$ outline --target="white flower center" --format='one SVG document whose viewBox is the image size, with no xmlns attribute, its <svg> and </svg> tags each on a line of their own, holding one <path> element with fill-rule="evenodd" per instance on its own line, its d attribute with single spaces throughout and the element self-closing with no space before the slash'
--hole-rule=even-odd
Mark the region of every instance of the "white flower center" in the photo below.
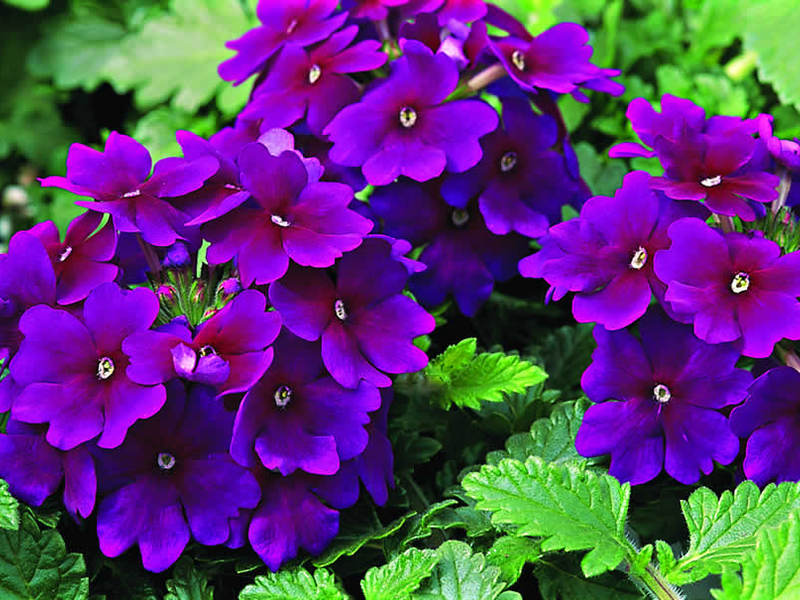
<svg viewBox="0 0 800 600">
<path fill-rule="evenodd" d="M 701 185 L 708 188 L 714 187 L 718 185 L 723 181 L 721 175 L 716 175 L 716 176 L 704 178 L 700 182 Z"/>
<path fill-rule="evenodd" d="M 206 345 L 201 347 L 199 351 L 199 355 L 201 358 L 204 357 L 211 355 L 216 355 L 216 351 L 213 347 L 209 345 Z"/>
<path fill-rule="evenodd" d="M 500 162 L 500 168 L 503 173 L 508 172 L 512 170 L 516 165 L 518 161 L 518 157 L 517 153 L 513 151 L 509 151 L 502 155 Z"/>
<path fill-rule="evenodd" d="M 415 109 L 409 106 L 405 106 L 401 108 L 399 115 L 399 120 L 401 124 L 404 128 L 410 128 L 414 126 L 417 120 L 417 113 Z"/>
<path fill-rule="evenodd" d="M 290 226 L 290 222 L 284 218 L 278 215 L 273 214 L 270 218 L 271 222 L 277 226 L 285 228 Z"/>
<path fill-rule="evenodd" d="M 451 221 L 455 226 L 459 228 L 464 226 L 468 223 L 470 216 L 467 210 L 457 208 L 452 211 L 451 216 Z"/>
<path fill-rule="evenodd" d="M 157 456 L 157 466 L 162 470 L 166 471 L 170 470 L 175 467 L 176 461 L 175 457 L 170 453 L 166 452 L 160 452 Z"/>
<path fill-rule="evenodd" d="M 114 363 L 112 359 L 108 357 L 103 357 L 99 359 L 96 374 L 98 378 L 102 380 L 106 380 L 110 378 L 114 373 L 115 367 Z"/>
<path fill-rule="evenodd" d="M 73 248 L 70 246 L 66 246 L 60 254 L 59 252 L 58 260 L 59 262 L 63 262 L 67 260 L 73 251 Z"/>
<path fill-rule="evenodd" d="M 730 287 L 734 294 L 740 294 L 748 290 L 750 285 L 750 279 L 748 274 L 744 272 L 737 272 L 731 280 Z"/>
<path fill-rule="evenodd" d="M 646 263 L 648 256 L 647 250 L 643 247 L 639 246 L 633 254 L 629 264 L 630 267 L 636 270 L 643 268 Z"/>
<path fill-rule="evenodd" d="M 308 74 L 308 81 L 310 84 L 314 84 L 320 79 L 322 72 L 321 67 L 317 64 L 313 64 L 310 68 Z"/>
<path fill-rule="evenodd" d="M 662 384 L 657 384 L 653 389 L 653 399 L 659 403 L 666 404 L 671 398 L 671 394 L 669 389 L 666 385 Z"/>
<path fill-rule="evenodd" d="M 345 306 L 343 300 L 337 298 L 334 304 L 334 312 L 337 318 L 343 321 L 348 318 L 348 314 Z"/>
<path fill-rule="evenodd" d="M 293 394 L 292 390 L 289 386 L 285 385 L 281 385 L 276 388 L 274 395 L 274 400 L 276 405 L 280 408 L 284 408 L 288 405 L 291 400 Z"/>
<path fill-rule="evenodd" d="M 520 71 L 524 71 L 526 67 L 525 57 L 523 53 L 519 50 L 514 50 L 511 55 L 511 60 L 514 66 Z"/>
</svg>

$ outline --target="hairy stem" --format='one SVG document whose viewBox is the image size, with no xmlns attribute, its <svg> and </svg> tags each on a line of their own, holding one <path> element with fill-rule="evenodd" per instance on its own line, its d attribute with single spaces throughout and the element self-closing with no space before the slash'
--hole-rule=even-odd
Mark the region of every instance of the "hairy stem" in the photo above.
<svg viewBox="0 0 800 600">
<path fill-rule="evenodd" d="M 500 63 L 496 63 L 481 71 L 468 80 L 467 85 L 468 89 L 473 92 L 477 92 L 506 75 L 507 73 L 505 67 Z"/>
<path fill-rule="evenodd" d="M 674 586 L 667 581 L 655 565 L 648 565 L 644 572 L 638 575 L 628 574 L 637 586 L 645 591 L 653 598 L 657 600 L 684 600 L 683 594 Z"/>
</svg>

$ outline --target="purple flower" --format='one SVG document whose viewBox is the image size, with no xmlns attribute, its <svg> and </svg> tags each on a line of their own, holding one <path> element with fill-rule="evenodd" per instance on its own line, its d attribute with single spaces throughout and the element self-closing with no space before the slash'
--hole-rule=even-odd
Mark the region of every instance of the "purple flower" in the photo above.
<svg viewBox="0 0 800 600">
<path fill-rule="evenodd" d="M 409 0 L 343 0 L 343 7 L 347 10 L 353 18 L 367 18 L 377 22 L 387 18 L 390 8 L 401 6 L 408 3 Z"/>
<path fill-rule="evenodd" d="M 653 271 L 653 261 L 657 251 L 670 247 L 667 229 L 676 219 L 704 213 L 703 209 L 691 203 L 675 202 L 649 188 L 650 177 L 646 172 L 638 171 L 627 175 L 614 197 L 596 196 L 589 199 L 582 208 L 580 217 L 556 225 L 539 241 L 543 249 L 519 262 L 519 270 L 524 277 L 542 277 L 552 286 L 553 296 L 557 301 L 568 292 L 576 292 L 572 305 L 573 315 L 578 322 L 596 322 L 611 330 L 619 329 L 632 323 L 646 312 L 654 292 L 662 300 L 666 288 Z"/>
<path fill-rule="evenodd" d="M 39 506 L 64 482 L 63 501 L 70 514 L 87 518 L 93 510 L 95 504 L 96 482 L 94 461 L 85 443 L 67 451 L 61 451 L 52 447 L 46 442 L 43 427 L 27 425 L 11 419 L 6 426 L 6 433 L 0 436 L 0 476 L 9 483 L 9 489 L 14 496 L 34 506 Z"/>
<path fill-rule="evenodd" d="M 265 66 L 269 58 L 288 43 L 303 47 L 326 39 L 343 24 L 347 17 L 347 12 L 328 18 L 337 6 L 339 0 L 282 0 L 278 2 L 271 0 L 259 0 L 256 12 L 262 25 L 249 31 L 239 39 L 227 42 L 226 47 L 236 51 L 237 55 L 220 64 L 218 71 L 222 79 L 240 84 Z"/>
<path fill-rule="evenodd" d="M 708 344 L 740 340 L 743 355 L 764 358 L 771 354 L 775 343 L 783 338 L 800 339 L 800 305 L 797 300 L 800 290 L 800 253 L 796 252 L 781 256 L 781 249 L 776 243 L 759 237 L 736 233 L 722 234 L 697 218 L 677 220 L 667 231 L 672 243 L 668 250 L 661 250 L 655 257 L 655 272 L 659 279 L 667 284 L 666 299 L 681 321 L 694 323 L 694 333 Z"/>
<path fill-rule="evenodd" d="M 338 113 L 324 131 L 334 144 L 329 154 L 332 160 L 346 166 L 361 166 L 368 183 L 375 185 L 386 185 L 402 174 L 418 181 L 429 180 L 441 174 L 445 168 L 453 172 L 462 172 L 475 165 L 481 158 L 480 137 L 494 130 L 498 122 L 497 112 L 480 100 L 462 100 L 443 102 L 458 85 L 458 68 L 451 58 L 441 53 L 435 54 L 423 44 L 414 40 L 408 40 L 403 44 L 404 55 L 393 63 L 390 77 L 367 92 L 359 103 L 348 106 Z"/>
<path fill-rule="evenodd" d="M 230 450 L 234 459 L 244 466 L 253 467 L 261 462 L 269 470 L 278 470 L 284 477 L 299 469 L 313 474 L 332 475 L 338 471 L 342 460 L 349 460 L 363 452 L 369 440 L 365 425 L 370 421 L 367 413 L 380 408 L 380 396 L 376 387 L 362 380 L 356 389 L 345 389 L 326 374 L 321 360 L 319 344 L 306 342 L 286 332 L 275 344 L 276 359 L 265 374 L 247 393 L 237 413 Z"/>
<path fill-rule="evenodd" d="M 97 452 L 98 478 L 103 496 L 98 506 L 97 531 L 101 550 L 106 556 L 117 557 L 134 544 L 138 544 L 145 569 L 160 573 L 177 560 L 191 536 L 201 544 L 210 545 L 225 543 L 230 534 L 229 519 L 236 516 L 239 509 L 255 508 L 260 499 L 259 485 L 250 472 L 235 463 L 227 453 L 233 418 L 214 397 L 213 390 L 195 385 L 187 398 L 182 382 L 172 382 L 164 408 L 153 417 L 134 426 L 122 446 L 114 450 Z"/>
<path fill-rule="evenodd" d="M 717 409 L 741 402 L 752 379 L 750 372 L 734 367 L 740 354 L 729 344 L 709 345 L 695 338 L 689 328 L 669 320 L 658 308 L 649 312 L 639 323 L 641 342 L 626 330 L 610 332 L 598 325 L 594 330 L 597 347 L 593 354 L 593 362 L 582 376 L 581 385 L 594 404 L 587 410 L 576 438 L 576 448 L 582 456 L 611 455 L 609 474 L 635 485 L 649 481 L 663 470 L 681 483 L 692 484 L 713 469 L 712 460 L 728 465 L 738 454 L 739 442 L 731 431 L 727 420 Z"/>
<path fill-rule="evenodd" d="M 800 477 L 800 453 L 796 441 L 800 430 L 797 416 L 800 408 L 800 374 L 791 367 L 781 366 L 768 371 L 756 379 L 750 387 L 745 402 L 731 411 L 730 424 L 733 432 L 741 438 L 748 438 L 743 466 L 746 477 L 755 480 L 760 486 L 772 481 L 797 481 Z"/>
<path fill-rule="evenodd" d="M 280 330 L 280 316 L 276 311 L 265 312 L 266 298 L 257 290 L 244 290 L 212 317 L 200 325 L 193 336 L 188 327 L 177 320 L 155 331 L 144 331 L 127 336 L 122 347 L 131 360 L 126 372 L 133 382 L 145 385 L 159 384 L 179 376 L 193 382 L 215 386 L 218 395 L 247 392 L 268 368 L 272 360 L 273 350 L 268 347 L 276 338 Z"/>
<path fill-rule="evenodd" d="M 357 250 L 344 255 L 337 265 L 337 275 L 335 285 L 324 271 L 309 269 L 291 269 L 284 278 L 272 284 L 269 290 L 270 301 L 280 313 L 287 328 L 296 335 L 309 341 L 322 340 L 322 358 L 325 366 L 337 382 L 348 388 L 356 388 L 362 378 L 379 387 L 391 386 L 391 380 L 384 373 L 405 373 L 418 371 L 427 364 L 427 355 L 413 344 L 413 338 L 433 331 L 435 320 L 415 302 L 401 292 L 409 278 L 406 266 L 392 255 L 392 245 L 383 238 L 367 238 Z"/>
<path fill-rule="evenodd" d="M 313 555 L 319 555 L 339 532 L 339 513 L 323 504 L 310 490 L 312 481 L 307 476 L 299 475 L 280 477 L 262 469 L 257 473 L 262 486 L 263 499 L 252 515 L 248 529 L 248 538 L 252 547 L 271 570 L 277 571 L 283 563 L 297 556 L 299 548 L 303 548 Z"/>
<path fill-rule="evenodd" d="M 528 240 L 516 234 L 500 236 L 490 234 L 475 202 L 463 208 L 451 207 L 443 201 L 435 184 L 422 186 L 406 180 L 401 180 L 394 184 L 375 190 L 370 199 L 371 208 L 384 222 L 384 230 L 386 234 L 406 239 L 415 245 L 427 244 L 419 258 L 428 268 L 412 276 L 408 287 L 424 306 L 433 307 L 443 302 L 449 293 L 453 295 L 459 308 L 465 315 L 472 316 L 491 293 L 495 281 L 505 281 L 517 275 L 517 262 L 529 251 Z"/>
<path fill-rule="evenodd" d="M 288 151 L 274 157 L 263 144 L 253 143 L 244 148 L 239 157 L 242 183 L 252 195 L 252 201 L 202 227 L 204 234 L 211 243 L 207 255 L 210 264 L 222 264 L 235 257 L 243 285 L 248 288 L 254 281 L 259 284 L 268 283 L 284 275 L 291 259 L 297 264 L 316 267 L 329 267 L 342 253 L 356 248 L 373 224 L 346 207 L 352 197 L 352 189 L 342 184 L 327 182 L 310 182 L 306 167 L 296 153 Z"/>
<path fill-rule="evenodd" d="M 504 127 L 482 138 L 483 158 L 477 165 L 465 173 L 450 175 L 442 184 L 442 195 L 450 205 L 463 208 L 475 197 L 479 197 L 479 206 L 488 228 L 493 234 L 504 235 L 512 230 L 531 237 L 538 237 L 544 234 L 552 221 L 560 218 L 560 208 L 569 198 L 574 191 L 567 174 L 563 157 L 550 149 L 557 141 L 557 129 L 555 121 L 548 115 L 534 115 L 528 99 L 508 98 L 504 100 L 502 116 Z"/>
<path fill-rule="evenodd" d="M 112 131 L 106 141 L 104 153 L 80 144 L 71 145 L 67 159 L 67 177 L 48 177 L 40 180 L 43 187 L 59 187 L 79 195 L 93 197 L 95 201 L 75 201 L 78 205 L 93 211 L 111 214 L 116 231 L 141 234 L 145 241 L 156 246 L 169 246 L 182 237 L 180 230 L 188 218 L 167 199 L 182 196 L 200 188 L 219 168 L 219 162 L 210 155 L 191 161 L 180 158 L 167 158 L 157 162 L 150 179 L 151 159 L 147 149 L 130 137 Z"/>
<path fill-rule="evenodd" d="M 292 44 L 285 46 L 273 63 L 265 80 L 256 88 L 254 96 L 241 115 L 245 119 L 263 119 L 262 127 L 287 127 L 307 115 L 307 123 L 312 133 L 319 134 L 339 110 L 357 100 L 360 95 L 359 86 L 345 74 L 377 69 L 386 62 L 387 57 L 380 49 L 380 42 L 373 40 L 366 40 L 348 47 L 358 34 L 358 27 L 351 26 L 334 34 L 326 41 L 309 51 Z"/>
<path fill-rule="evenodd" d="M 10 239 L 8 253 L 0 256 L 0 359 L 5 361 L 17 352 L 22 336 L 19 330 L 20 317 L 29 307 L 40 304 L 56 305 L 56 279 L 51 262 L 40 240 L 29 232 L 19 232 Z M 10 407 L 6 401 L 0 400 L 0 411 L 6 412 Z"/>
<path fill-rule="evenodd" d="M 117 266 L 108 263 L 116 254 L 117 236 L 110 222 L 95 232 L 103 217 L 101 213 L 87 212 L 75 218 L 69 225 L 63 243 L 55 224 L 51 221 L 40 223 L 31 228 L 29 232 L 39 238 L 51 260 L 56 277 L 56 298 L 58 304 L 67 305 L 82 300 L 98 285 L 115 280 L 119 270 Z"/>
<path fill-rule="evenodd" d="M 108 448 L 121 444 L 129 427 L 138 419 L 148 418 L 157 412 L 165 402 L 164 386 L 143 386 L 130 381 L 125 372 L 129 359 L 121 350 L 123 340 L 130 334 L 149 329 L 159 312 L 158 300 L 153 292 L 145 288 L 123 292 L 115 283 L 104 283 L 90 293 L 83 306 L 83 321 L 68 312 L 40 305 L 28 309 L 20 320 L 20 330 L 25 337 L 10 366 L 11 376 L 21 389 L 13 402 L 12 418 L 29 423 L 48 423 L 47 442 L 62 450 L 68 450 L 101 434 L 97 445 Z"/>
</svg>

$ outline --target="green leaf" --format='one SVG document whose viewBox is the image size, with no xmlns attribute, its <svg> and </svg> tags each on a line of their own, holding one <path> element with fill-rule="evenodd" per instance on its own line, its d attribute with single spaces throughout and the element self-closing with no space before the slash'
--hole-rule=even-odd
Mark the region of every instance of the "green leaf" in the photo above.
<svg viewBox="0 0 800 600">
<path fill-rule="evenodd" d="M 88 596 L 89 583 L 85 573 L 85 565 L 83 557 L 79 554 L 73 553 L 67 554 L 64 541 L 56 529 L 48 529 L 41 531 L 30 511 L 24 510 L 20 516 L 20 527 L 17 531 L 0 530 L 0 596 L 5 600 L 85 600 Z"/>
<path fill-rule="evenodd" d="M 19 504 L 16 498 L 11 495 L 8 489 L 8 483 L 0 478 L 0 529 L 18 530 L 19 526 Z"/>
<path fill-rule="evenodd" d="M 800 81 L 800 64 L 793 55 L 786 41 L 794 39 L 800 27 L 800 13 L 797 9 L 797 4 L 792 0 L 772 0 L 760 2 L 753 0 L 748 2 L 743 14 L 739 11 L 738 21 L 744 29 L 744 48 L 756 52 L 759 78 L 773 86 L 781 102 L 800 108 L 800 87 L 797 82 Z"/>
<path fill-rule="evenodd" d="M 410 548 L 385 565 L 369 569 L 361 583 L 361 587 L 366 600 L 407 600 L 425 578 L 429 577 L 439 560 L 439 556 L 432 550 L 422 550 L 415 548 Z"/>
<path fill-rule="evenodd" d="M 681 501 L 682 511 L 686 520 L 689 533 L 689 549 L 678 561 L 674 568 L 665 573 L 668 580 L 679 585 L 703 579 L 710 573 L 719 574 L 726 567 L 737 568 L 755 548 L 757 534 L 760 529 L 777 525 L 785 520 L 788 515 L 800 508 L 800 484 L 787 482 L 778 485 L 770 484 L 761 492 L 753 481 L 744 481 L 732 492 L 725 490 L 719 498 L 708 488 L 700 488 L 693 492 L 686 501 Z"/>
<path fill-rule="evenodd" d="M 718 600 L 794 600 L 800 597 L 800 522 L 796 513 L 776 528 L 764 528 L 757 534 L 754 552 L 747 554 L 743 559 L 741 580 L 731 569 L 727 570 L 722 579 L 722 590 L 712 590 L 712 596 Z"/>
<path fill-rule="evenodd" d="M 250 28 L 250 23 L 238 0 L 172 0 L 170 13 L 146 22 L 141 31 L 128 36 L 106 66 L 107 74 L 118 93 L 134 89 L 136 104 L 143 108 L 151 107 L 172 97 L 172 106 L 192 112 L 213 98 L 227 84 L 221 81 L 217 73 L 217 65 L 231 56 L 231 52 L 224 47 L 226 41 L 239 37 Z"/>
<path fill-rule="evenodd" d="M 573 564 L 565 557 L 559 557 L 559 560 L 541 560 L 534 565 L 534 574 L 539 585 L 540 594 L 544 600 L 642 600 L 642 595 L 627 579 L 617 572 L 611 572 L 587 579 L 583 577 L 577 564 Z"/>
<path fill-rule="evenodd" d="M 544 381 L 548 377 L 543 369 L 514 355 L 508 355 L 501 352 L 476 354 L 477 342 L 475 338 L 469 338 L 449 347 L 426 367 L 424 374 L 438 389 L 438 396 L 443 407 L 448 408 L 452 405 L 480 409 L 480 401 L 497 402 L 503 401 L 503 393 L 522 393 L 529 387 Z"/>
<path fill-rule="evenodd" d="M 464 600 L 469 599 L 494 600 L 503 592 L 505 585 L 499 581 L 500 569 L 486 564 L 486 558 L 480 553 L 472 554 L 472 550 L 466 543 L 452 540 L 444 543 L 436 551 L 439 561 L 428 582 L 419 590 L 412 594 L 413 600 Z"/>
<path fill-rule="evenodd" d="M 624 536 L 624 530 L 630 494 L 630 484 L 621 484 L 611 476 L 581 470 L 571 465 L 551 465 L 535 455 L 524 462 L 508 458 L 495 466 L 485 465 L 480 472 L 467 474 L 462 484 L 469 495 L 478 500 L 477 508 L 493 511 L 493 523 L 517 526 L 517 535 L 541 536 L 545 538 L 542 543 L 542 551 L 566 550 L 571 551 L 590 549 L 580 563 L 586 577 L 594 576 L 617 567 L 632 549 Z"/>
<path fill-rule="evenodd" d="M 300 568 L 293 571 L 285 570 L 256 577 L 254 583 L 245 587 L 239 594 L 239 600 L 348 600 L 348 596 L 338 587 L 332 574 L 324 569 L 317 569 L 313 576 L 304 569 Z"/>
<path fill-rule="evenodd" d="M 502 536 L 495 541 L 487 553 L 487 562 L 501 569 L 501 578 L 510 585 L 518 580 L 525 564 L 535 562 L 542 556 L 539 543 L 531 538 L 518 536 Z"/>
<path fill-rule="evenodd" d="M 209 588 L 207 578 L 194 567 L 193 562 L 188 556 L 183 556 L 174 566 L 172 572 L 172 577 L 166 583 L 167 594 L 165 595 L 164 600 L 213 600 L 214 593 L 213 588 Z"/>
<path fill-rule="evenodd" d="M 131 136 L 148 148 L 154 163 L 166 157 L 181 156 L 182 152 L 175 135 L 177 130 L 188 130 L 202 137 L 209 137 L 217 131 L 218 127 L 214 113 L 202 117 L 198 117 L 187 112 L 169 107 L 160 107 L 145 114 L 137 123 Z"/>
<path fill-rule="evenodd" d="M 11 5 L 24 10 L 34 11 L 41 10 L 45 8 L 49 5 L 50 0 L 2 0 L 7 4 Z"/>
</svg>

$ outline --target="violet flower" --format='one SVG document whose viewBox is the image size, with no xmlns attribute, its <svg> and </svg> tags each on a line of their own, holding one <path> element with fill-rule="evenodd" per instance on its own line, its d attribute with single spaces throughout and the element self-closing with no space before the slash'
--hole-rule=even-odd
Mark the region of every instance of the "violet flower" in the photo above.
<svg viewBox="0 0 800 600">
<path fill-rule="evenodd" d="M 681 483 L 692 484 L 713 469 L 713 461 L 727 465 L 738 455 L 739 443 L 731 431 L 727 419 L 717 410 L 741 402 L 752 379 L 750 372 L 734 367 L 739 355 L 731 344 L 706 344 L 692 335 L 691 329 L 670 320 L 656 307 L 639 322 L 641 342 L 626 330 L 610 332 L 598 324 L 593 331 L 598 345 L 592 356 L 593 362 L 584 373 L 581 382 L 582 387 L 594 404 L 585 414 L 576 438 L 576 448 L 582 456 L 611 455 L 609 473 L 622 481 L 637 485 L 651 480 L 663 470 Z"/>
<path fill-rule="evenodd" d="M 245 119 L 262 119 L 262 127 L 288 127 L 307 114 L 306 121 L 311 132 L 318 135 L 340 109 L 356 101 L 360 95 L 359 86 L 346 74 L 377 69 L 386 62 L 387 57 L 380 49 L 380 43 L 375 40 L 365 40 L 350 46 L 358 32 L 358 27 L 351 26 L 333 34 L 328 40 L 308 51 L 293 44 L 285 46 L 275 59 L 265 79 L 256 89 L 253 97 L 240 116 Z"/>
<path fill-rule="evenodd" d="M 275 343 L 275 359 L 269 369 L 247 393 L 237 412 L 230 449 L 232 457 L 243 466 L 253 467 L 260 463 L 270 470 L 278 470 L 284 477 L 299 469 L 314 474 L 331 475 L 339 471 L 340 461 L 351 459 L 363 452 L 369 440 L 365 425 L 370 421 L 367 413 L 380 408 L 380 396 L 376 387 L 362 380 L 356 389 L 344 388 L 327 375 L 321 361 L 319 344 L 306 342 L 286 332 Z"/>
<path fill-rule="evenodd" d="M 245 33 L 242 37 L 226 43 L 226 47 L 236 51 L 236 55 L 219 65 L 218 72 L 222 79 L 240 84 L 258 71 L 262 70 L 271 56 L 276 52 L 289 43 L 303 47 L 326 39 L 343 24 L 347 17 L 347 13 L 341 13 L 331 17 L 331 13 L 336 9 L 339 0 L 259 0 L 256 13 L 262 25 Z"/>
<path fill-rule="evenodd" d="M 110 449 L 121 444 L 129 427 L 138 419 L 145 419 L 156 413 L 165 402 L 164 386 L 145 386 L 134 383 L 125 373 L 129 358 L 122 352 L 122 342 L 130 334 L 148 329 L 153 323 L 159 311 L 159 303 L 154 293 L 145 287 L 123 292 L 115 283 L 104 283 L 91 292 L 84 303 L 82 321 L 71 313 L 41 305 L 28 309 L 20 321 L 20 330 L 25 337 L 10 366 L 11 377 L 21 389 L 13 402 L 12 418 L 29 423 L 49 423 L 46 440 L 58 449 L 68 450 L 101 434 L 96 444 Z"/>
<path fill-rule="evenodd" d="M 657 277 L 667 284 L 666 300 L 681 321 L 694 323 L 694 333 L 709 344 L 739 340 L 744 355 L 764 359 L 772 353 L 774 345 L 783 338 L 800 339 L 800 304 L 796 298 L 800 293 L 800 253 L 796 252 L 781 256 L 781 248 L 774 242 L 757 236 L 738 233 L 721 233 L 695 217 L 677 220 L 667 231 L 673 245 L 656 255 L 654 266 Z"/>
<path fill-rule="evenodd" d="M 338 262 L 336 284 L 321 270 L 293 268 L 280 280 L 270 285 L 269 300 L 281 314 L 285 326 L 294 334 L 309 341 L 322 340 L 322 358 L 325 366 L 337 382 L 348 388 L 356 388 L 362 378 L 379 387 L 391 386 L 391 379 L 383 373 L 405 373 L 418 371 L 427 364 L 427 355 L 413 344 L 413 338 L 433 331 L 435 320 L 415 302 L 402 293 L 409 276 L 406 266 L 392 255 L 392 244 L 385 239 L 368 237 L 358 249 L 343 256 Z"/>
<path fill-rule="evenodd" d="M 636 171 L 625 176 L 622 186 L 613 197 L 595 196 L 585 202 L 579 218 L 569 220 L 551 227 L 549 233 L 539 240 L 542 247 L 539 252 L 523 259 L 519 264 L 520 273 L 526 277 L 543 277 L 552 287 L 552 297 L 557 300 L 570 292 L 576 292 L 572 304 L 573 315 L 578 322 L 596 322 L 613 331 L 627 326 L 643 315 L 649 306 L 653 293 L 662 301 L 666 287 L 655 275 L 652 263 L 657 251 L 670 247 L 667 228 L 679 218 L 696 215 L 701 216 L 705 211 L 693 203 L 673 201 L 649 188 L 650 177 L 646 172 Z"/>
<path fill-rule="evenodd" d="M 134 544 L 139 545 L 144 569 L 160 573 L 176 561 L 191 537 L 205 545 L 222 544 L 230 535 L 229 520 L 241 509 L 255 508 L 260 498 L 259 486 L 252 474 L 234 462 L 227 453 L 233 418 L 215 398 L 212 390 L 195 385 L 187 398 L 182 382 L 173 382 L 169 387 L 168 398 L 161 411 L 151 418 L 134 425 L 122 446 L 114 450 L 97 452 L 98 478 L 103 496 L 99 503 L 97 517 L 97 531 L 101 550 L 106 556 L 117 557 Z"/>
<path fill-rule="evenodd" d="M 300 266 L 329 267 L 342 253 L 357 247 L 366 233 L 371 229 L 372 223 L 346 207 L 354 193 L 346 185 L 329 182 L 310 182 L 306 166 L 294 152 L 286 151 L 275 157 L 261 143 L 251 143 L 242 150 L 239 159 L 242 184 L 252 195 L 252 201 L 203 226 L 204 235 L 211 243 L 207 255 L 210 264 L 222 264 L 235 257 L 243 286 L 248 287 L 254 282 L 261 284 L 268 283 L 284 275 L 291 259 Z"/>
<path fill-rule="evenodd" d="M 425 181 L 440 175 L 446 168 L 453 172 L 462 172 L 475 165 L 481 158 L 480 137 L 494 130 L 498 122 L 497 113 L 487 104 L 479 100 L 444 101 L 458 85 L 458 68 L 450 57 L 441 53 L 435 54 L 423 44 L 415 40 L 406 40 L 403 46 L 403 56 L 392 63 L 392 72 L 388 78 L 366 93 L 360 101 L 341 110 L 324 130 L 334 144 L 329 154 L 332 160 L 346 166 L 360 166 L 368 182 L 373 185 L 386 185 L 402 174 L 418 181 Z"/>
<path fill-rule="evenodd" d="M 52 263 L 56 278 L 56 302 L 61 305 L 68 305 L 82 300 L 96 287 L 103 283 L 114 281 L 120 268 L 107 262 L 115 256 L 117 241 L 116 233 L 110 222 L 95 232 L 102 221 L 103 214 L 94 212 L 86 212 L 73 219 L 69 225 L 63 243 L 55 224 L 51 221 L 40 223 L 30 229 L 30 233 L 37 236 L 43 244 Z"/>
<path fill-rule="evenodd" d="M 743 466 L 746 477 L 755 480 L 760 487 L 771 481 L 797 481 L 800 477 L 800 450 L 795 442 L 800 431 L 797 417 L 800 406 L 800 374 L 791 367 L 781 366 L 768 371 L 756 379 L 750 387 L 744 403 L 731 411 L 730 424 L 733 432 L 741 438 L 747 438 L 746 451 Z"/>
<path fill-rule="evenodd" d="M 193 161 L 180 158 L 167 158 L 157 162 L 150 179 L 151 159 L 147 149 L 132 138 L 112 131 L 105 143 L 105 151 L 101 152 L 80 144 L 73 144 L 67 155 L 67 177 L 48 177 L 40 180 L 43 187 L 58 187 L 82 196 L 92 197 L 96 201 L 75 201 L 78 205 L 93 211 L 110 214 L 115 228 L 118 232 L 138 233 L 149 243 L 155 246 L 169 246 L 182 237 L 180 230 L 188 218 L 168 200 L 198 190 L 220 167 L 215 157 L 205 156 Z"/>
<path fill-rule="evenodd" d="M 276 338 L 280 330 L 281 322 L 279 314 L 274 311 L 266 312 L 266 299 L 262 293 L 255 290 L 244 290 L 212 317 L 201 324 L 193 336 L 187 324 L 175 321 L 154 331 L 144 331 L 127 336 L 122 347 L 131 360 L 126 372 L 132 381 L 146 386 L 163 383 L 177 377 L 215 387 L 218 395 L 247 392 L 269 367 L 274 351 L 268 347 Z"/>
</svg>

